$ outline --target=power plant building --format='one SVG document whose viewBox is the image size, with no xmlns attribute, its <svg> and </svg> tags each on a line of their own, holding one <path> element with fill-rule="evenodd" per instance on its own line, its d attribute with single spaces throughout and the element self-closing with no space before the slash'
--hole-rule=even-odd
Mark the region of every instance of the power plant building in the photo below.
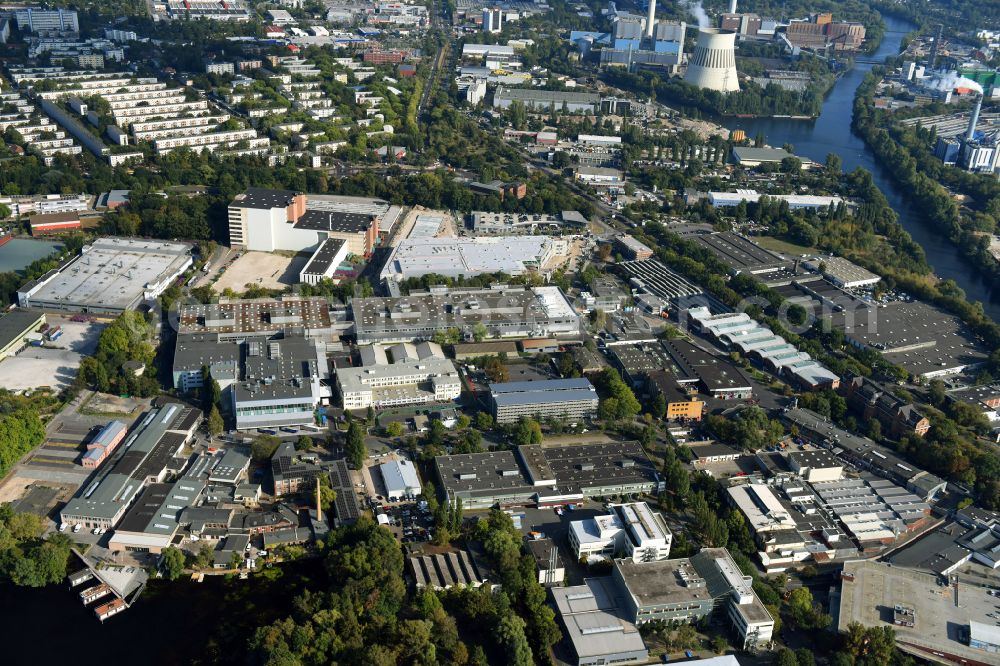
<svg viewBox="0 0 1000 666">
<path fill-rule="evenodd" d="M 706 28 L 700 30 L 694 53 L 689 61 L 684 80 L 700 88 L 726 93 L 740 90 L 735 57 L 735 32 Z"/>
</svg>

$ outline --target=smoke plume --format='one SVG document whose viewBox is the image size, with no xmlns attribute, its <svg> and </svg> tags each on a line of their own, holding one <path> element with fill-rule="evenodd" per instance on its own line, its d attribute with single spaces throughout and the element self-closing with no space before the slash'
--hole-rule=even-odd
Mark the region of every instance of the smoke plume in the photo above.
<svg viewBox="0 0 1000 666">
<path fill-rule="evenodd" d="M 935 73 L 927 80 L 922 82 L 925 87 L 932 90 L 936 90 L 944 92 L 953 90 L 956 88 L 967 88 L 979 93 L 983 94 L 983 89 L 981 85 L 975 81 L 965 77 L 960 76 L 955 70 L 942 73 Z"/>
<path fill-rule="evenodd" d="M 696 2 L 687 2 L 685 3 L 689 11 L 697 20 L 699 28 L 707 28 L 711 27 L 711 22 L 708 15 L 704 9 L 701 0 L 697 0 Z"/>
</svg>

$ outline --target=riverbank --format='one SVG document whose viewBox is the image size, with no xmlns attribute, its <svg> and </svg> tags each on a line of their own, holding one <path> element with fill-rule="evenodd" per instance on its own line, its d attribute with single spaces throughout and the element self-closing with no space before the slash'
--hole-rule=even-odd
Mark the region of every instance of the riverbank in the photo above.
<svg viewBox="0 0 1000 666">
<path fill-rule="evenodd" d="M 820 116 L 813 121 L 772 118 L 722 119 L 728 130 L 743 130 L 751 138 L 762 134 L 771 146 L 792 145 L 797 155 L 822 164 L 830 152 L 839 155 L 846 173 L 860 167 L 871 173 L 874 182 L 883 193 L 897 216 L 899 223 L 924 251 L 935 275 L 943 279 L 951 279 L 964 291 L 969 301 L 981 301 L 984 312 L 994 320 L 1000 321 L 1000 290 L 970 265 L 968 260 L 954 244 L 942 241 L 939 231 L 927 223 L 919 206 L 908 191 L 901 187 L 861 137 L 852 131 L 851 124 L 855 92 L 873 66 L 872 62 L 896 55 L 904 38 L 917 27 L 886 14 L 887 30 L 880 47 L 870 61 L 858 62 L 840 77 L 824 101 Z"/>
</svg>

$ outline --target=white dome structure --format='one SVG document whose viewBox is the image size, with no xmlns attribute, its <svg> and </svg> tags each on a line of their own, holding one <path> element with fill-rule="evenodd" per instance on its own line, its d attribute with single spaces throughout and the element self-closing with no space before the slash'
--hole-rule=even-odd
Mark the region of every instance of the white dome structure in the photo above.
<svg viewBox="0 0 1000 666">
<path fill-rule="evenodd" d="M 688 64 L 685 80 L 698 87 L 725 93 L 740 91 L 735 58 L 735 32 L 708 28 L 701 28 L 699 32 L 697 44 Z"/>
</svg>

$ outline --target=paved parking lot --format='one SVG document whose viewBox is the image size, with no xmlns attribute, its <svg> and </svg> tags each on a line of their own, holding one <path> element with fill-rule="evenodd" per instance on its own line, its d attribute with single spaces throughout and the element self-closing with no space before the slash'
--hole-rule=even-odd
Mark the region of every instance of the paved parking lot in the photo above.
<svg viewBox="0 0 1000 666">
<path fill-rule="evenodd" d="M 288 286 L 298 283 L 299 274 L 308 261 L 308 256 L 302 255 L 291 257 L 261 252 L 246 252 L 232 263 L 212 286 L 215 291 L 220 293 L 228 288 L 237 293 L 245 291 L 247 284 L 253 284 L 268 289 L 283 289 Z"/>
<path fill-rule="evenodd" d="M 13 391 L 22 391 L 46 386 L 58 391 L 72 383 L 78 371 L 81 358 L 94 353 L 101 332 L 106 324 L 86 322 L 72 322 L 69 315 L 46 314 L 47 321 L 52 327 L 61 326 L 63 334 L 54 341 L 43 347 L 28 346 L 15 356 L 5 359 L 0 365 L 0 387 Z"/>
</svg>

